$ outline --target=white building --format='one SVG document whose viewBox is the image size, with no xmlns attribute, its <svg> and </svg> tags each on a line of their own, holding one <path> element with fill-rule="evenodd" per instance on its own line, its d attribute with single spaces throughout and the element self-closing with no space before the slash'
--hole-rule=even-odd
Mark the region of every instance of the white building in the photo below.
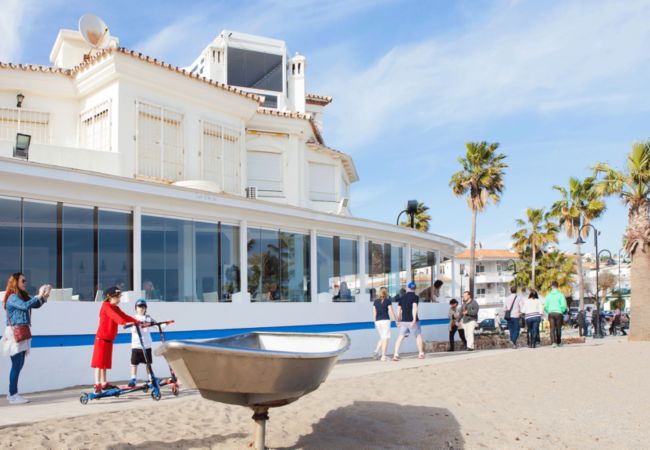
<svg viewBox="0 0 650 450">
<path fill-rule="evenodd" d="M 512 251 L 496 249 L 475 249 L 475 297 L 480 306 L 479 319 L 494 318 L 496 313 L 501 315 L 510 288 L 510 284 L 513 279 L 513 269 L 512 262 L 519 260 L 518 255 Z M 442 275 L 441 279 L 445 284 L 450 283 L 452 287 L 450 291 L 461 293 L 469 288 L 469 249 L 455 256 L 455 263 L 451 260 L 447 261 L 441 269 Z"/>
<path fill-rule="evenodd" d="M 25 272 L 33 293 L 42 282 L 54 285 L 52 301 L 33 314 L 34 349 L 20 383 L 25 391 L 88 383 L 92 379 L 89 365 L 99 306 L 104 288 L 118 283 L 126 292 L 124 310 L 132 312 L 132 299 L 144 296 L 151 301 L 149 312 L 158 319 L 176 319 L 168 338 L 205 339 L 261 328 L 279 331 L 346 331 L 353 343 L 347 357 L 367 356 L 376 341 L 369 301 L 378 288 L 385 285 L 393 295 L 416 274 L 422 290 L 435 280 L 441 259 L 452 259 L 464 246 L 449 238 L 350 216 L 350 185 L 359 179 L 351 156 L 327 146 L 322 133 L 322 112 L 332 98 L 305 93 L 305 57 L 289 57 L 284 42 L 226 31 L 211 43 L 187 70 L 117 46 L 116 38 L 107 49 L 91 50 L 76 31 L 61 30 L 51 52 L 52 67 L 0 63 L 0 274 L 1 279 L 18 270 Z M 445 339 L 447 305 L 427 303 L 420 310 L 426 339 Z M 114 378 L 128 378 L 129 335 L 120 333 L 116 341 Z M 25 135 L 31 136 L 27 160 L 20 157 Z M 0 373 L 8 373 L 8 357 L 0 360 Z M 416 349 L 410 340 L 405 351 Z"/>
</svg>

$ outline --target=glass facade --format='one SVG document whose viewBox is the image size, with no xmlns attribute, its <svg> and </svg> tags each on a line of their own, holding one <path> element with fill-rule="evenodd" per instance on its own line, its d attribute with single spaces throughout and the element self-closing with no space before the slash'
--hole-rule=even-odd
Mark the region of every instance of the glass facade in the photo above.
<svg viewBox="0 0 650 450">
<path fill-rule="evenodd" d="M 13 198 L 0 198 L 0 248 L 6 256 L 0 264 L 0 276 L 5 280 L 14 272 L 20 271 L 26 274 L 29 294 L 35 295 L 40 285 L 47 283 L 53 286 L 51 301 L 91 301 L 102 296 L 103 290 L 110 285 L 118 285 L 124 290 L 132 290 L 132 214 L 128 212 L 116 212 L 97 208 Z"/>
<path fill-rule="evenodd" d="M 52 300 L 92 301 L 101 299 L 106 287 L 117 285 L 124 291 L 141 291 L 148 300 L 170 301 L 229 302 L 241 289 L 241 276 L 247 276 L 251 301 L 311 302 L 311 281 L 316 283 L 317 294 L 328 294 L 334 302 L 353 302 L 365 286 L 372 299 L 381 287 L 387 287 L 391 296 L 396 296 L 408 280 L 404 246 L 369 240 L 362 254 L 358 240 L 335 236 L 317 236 L 315 249 L 310 248 L 310 234 L 275 229 L 247 228 L 247 273 L 241 274 L 240 229 L 235 225 L 147 215 L 141 215 L 141 286 L 133 286 L 133 213 L 94 207 L 7 197 L 0 197 L 0 250 L 4 256 L 0 262 L 0 275 L 3 285 L 11 273 L 22 270 L 28 279 L 30 293 L 34 295 L 41 284 L 50 283 L 54 289 Z M 418 286 L 417 292 L 424 301 L 436 301 L 437 251 L 413 249 L 411 255 L 411 274 Z M 359 269 L 360 256 L 366 259 L 367 285 L 362 287 Z M 316 266 L 311 268 L 310 251 L 316 251 Z M 316 280 L 311 279 L 311 269 L 316 269 Z"/>
<path fill-rule="evenodd" d="M 251 301 L 280 301 L 307 302 L 311 301 L 310 288 L 310 246 L 309 235 L 298 233 L 264 229 L 248 228 L 248 289 L 251 296 Z"/>
<path fill-rule="evenodd" d="M 71 294 L 73 298 L 84 301 L 94 301 L 95 290 L 94 281 L 94 208 L 88 208 L 63 205 L 62 210 L 62 245 L 63 249 L 62 268 L 62 281 L 61 286 L 72 289 Z"/>
<path fill-rule="evenodd" d="M 39 286 L 46 283 L 58 288 L 57 277 L 57 204 L 31 201 L 23 201 L 23 214 L 22 228 L 23 232 L 22 253 L 22 270 L 27 278 L 30 295 L 35 295 L 38 291 Z"/>
<path fill-rule="evenodd" d="M 14 273 L 22 269 L 21 235 L 22 233 L 22 203 L 20 199 L 0 197 L 0 251 L 2 255 L 0 259 L 0 289 L 4 290 L 8 279 Z M 27 282 L 32 282 L 29 278 Z"/>
<path fill-rule="evenodd" d="M 345 302 L 354 301 L 360 290 L 358 270 L 358 241 L 339 237 L 317 236 L 317 245 L 318 293 L 330 293 L 334 302 Z"/>
<path fill-rule="evenodd" d="M 400 290 L 405 288 L 407 281 L 407 275 L 404 258 L 404 247 L 398 245 L 368 241 L 366 263 L 368 277 L 367 281 L 368 285 L 367 287 L 371 301 L 376 297 L 380 288 L 387 287 L 390 296 L 394 296 L 400 293 Z"/>
<path fill-rule="evenodd" d="M 97 247 L 98 289 L 102 291 L 111 286 L 115 285 L 124 290 L 133 290 L 132 274 L 133 246 L 132 236 L 133 232 L 133 216 L 131 212 L 112 211 L 99 209 L 95 211 L 97 224 Z"/>
<path fill-rule="evenodd" d="M 440 288 L 436 288 L 434 284 L 437 278 L 436 267 L 437 257 L 436 252 L 413 248 L 411 251 L 411 270 L 413 279 L 418 287 L 416 292 L 422 301 L 427 302 L 437 302 L 441 295 Z"/>
<path fill-rule="evenodd" d="M 231 301 L 234 293 L 239 292 L 239 229 L 235 226 L 142 215 L 142 289 L 147 299 L 166 301 L 200 301 L 204 302 Z"/>
</svg>

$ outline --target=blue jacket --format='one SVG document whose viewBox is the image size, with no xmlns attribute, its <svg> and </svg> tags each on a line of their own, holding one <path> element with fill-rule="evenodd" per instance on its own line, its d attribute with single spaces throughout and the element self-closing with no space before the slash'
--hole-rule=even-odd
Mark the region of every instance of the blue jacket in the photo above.
<svg viewBox="0 0 650 450">
<path fill-rule="evenodd" d="M 11 294 L 6 303 L 6 315 L 8 315 L 12 326 L 27 324 L 30 325 L 31 323 L 29 311 L 32 308 L 40 308 L 43 304 L 45 302 L 38 297 L 33 297 L 32 299 L 25 301 L 23 300 L 15 294 Z M 9 325 L 9 321 L 5 315 L 5 320 L 7 320 L 7 325 Z"/>
</svg>

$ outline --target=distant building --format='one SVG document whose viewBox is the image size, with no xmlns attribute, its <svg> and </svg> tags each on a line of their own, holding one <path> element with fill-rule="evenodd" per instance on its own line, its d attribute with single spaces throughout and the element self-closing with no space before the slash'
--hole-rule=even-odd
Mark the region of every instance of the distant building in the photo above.
<svg viewBox="0 0 650 450">
<path fill-rule="evenodd" d="M 513 279 L 512 260 L 518 261 L 518 255 L 510 250 L 498 249 L 476 249 L 475 254 L 475 297 L 480 306 L 479 319 L 493 318 L 496 313 L 502 314 L 504 303 L 509 291 L 510 284 Z M 455 256 L 455 264 L 452 265 L 451 260 L 441 263 L 441 279 L 446 283 L 454 284 L 451 291 L 460 292 L 469 289 L 469 264 L 470 254 L 467 250 Z"/>
</svg>

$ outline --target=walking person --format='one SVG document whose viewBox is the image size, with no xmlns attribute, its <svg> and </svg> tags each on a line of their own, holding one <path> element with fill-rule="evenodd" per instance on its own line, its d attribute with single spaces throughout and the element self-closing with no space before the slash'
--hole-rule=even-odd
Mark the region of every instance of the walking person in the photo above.
<svg viewBox="0 0 650 450">
<path fill-rule="evenodd" d="M 474 331 L 476 327 L 478 319 L 479 306 L 477 302 L 473 299 L 472 294 L 468 291 L 463 292 L 463 302 L 461 310 L 462 314 L 462 325 L 467 343 L 467 351 L 474 351 Z"/>
<path fill-rule="evenodd" d="M 587 325 L 588 321 L 586 319 L 586 315 L 584 310 L 580 310 L 577 315 L 577 319 L 579 334 L 580 337 L 586 337 L 587 335 Z"/>
<path fill-rule="evenodd" d="M 518 339 L 520 334 L 520 323 L 521 309 L 523 302 L 523 297 L 519 297 L 517 294 L 517 289 L 515 285 L 510 288 L 510 294 L 506 299 L 504 313 L 504 317 L 507 322 L 507 325 L 511 342 L 513 347 L 516 348 Z"/>
<path fill-rule="evenodd" d="M 529 348 L 536 348 L 537 344 L 537 338 L 539 335 L 539 327 L 542 316 L 544 310 L 544 306 L 537 293 L 534 289 L 530 289 L 529 297 L 525 301 L 522 308 L 522 313 L 525 314 L 526 321 L 526 325 L 529 334 L 528 345 Z"/>
<path fill-rule="evenodd" d="M 415 293 L 416 283 L 412 281 L 407 284 L 407 292 L 400 297 L 397 318 L 397 322 L 399 329 L 399 335 L 395 345 L 393 361 L 400 361 L 400 356 L 399 352 L 403 340 L 411 334 L 415 336 L 419 354 L 419 359 L 424 359 L 424 343 L 421 334 L 421 328 L 418 313 L 419 298 Z"/>
<path fill-rule="evenodd" d="M 450 307 L 448 312 L 449 324 L 449 346 L 448 351 L 451 352 L 455 351 L 455 335 L 457 331 L 462 342 L 465 347 L 467 346 L 467 342 L 465 336 L 464 331 L 461 326 L 461 321 L 462 315 L 456 299 L 451 299 L 449 303 Z"/>
<path fill-rule="evenodd" d="M 610 335 L 616 335 L 617 330 L 620 331 L 621 321 L 621 313 L 620 308 L 617 308 L 613 317 L 611 322 L 610 329 L 609 328 Z"/>
<path fill-rule="evenodd" d="M 374 358 L 379 359 L 379 353 L 381 348 L 381 361 L 387 361 L 387 353 L 388 343 L 390 339 L 391 315 L 396 319 L 396 315 L 386 287 L 382 287 L 378 298 L 373 301 L 373 318 L 379 337 L 374 353 Z"/>
<path fill-rule="evenodd" d="M 552 346 L 555 347 L 561 346 L 561 336 L 563 320 L 563 316 L 567 309 L 567 305 L 565 297 L 558 289 L 558 283 L 554 281 L 551 285 L 551 290 L 547 295 L 544 302 L 544 310 L 548 315 Z"/>
<path fill-rule="evenodd" d="M 8 280 L 3 301 L 3 306 L 6 311 L 7 323 L 2 344 L 2 353 L 11 357 L 11 366 L 9 380 L 8 402 L 13 405 L 26 403 L 30 401 L 18 394 L 18 383 L 20 374 L 25 362 L 25 358 L 31 347 L 31 309 L 40 308 L 47 300 L 51 289 L 50 285 L 41 285 L 37 296 L 30 298 L 27 289 L 27 281 L 23 273 L 18 272 L 11 275 Z"/>
</svg>

